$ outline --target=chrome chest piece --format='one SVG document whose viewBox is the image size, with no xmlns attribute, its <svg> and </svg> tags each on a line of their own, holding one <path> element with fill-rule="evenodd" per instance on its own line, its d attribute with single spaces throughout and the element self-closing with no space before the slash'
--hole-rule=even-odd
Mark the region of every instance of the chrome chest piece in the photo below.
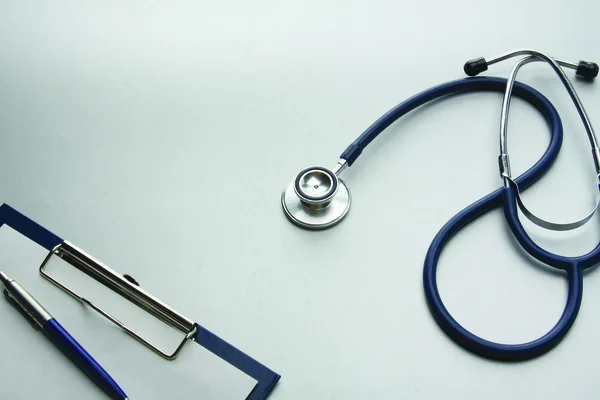
<svg viewBox="0 0 600 400">
<path fill-rule="evenodd" d="M 323 229 L 333 226 L 342 220 L 349 210 L 351 202 L 351 195 L 347 186 L 338 176 L 347 165 L 346 160 L 341 159 L 332 170 L 318 166 L 313 166 L 302 170 L 283 192 L 281 199 L 284 211 L 289 220 L 298 226 L 309 229 Z"/>
</svg>

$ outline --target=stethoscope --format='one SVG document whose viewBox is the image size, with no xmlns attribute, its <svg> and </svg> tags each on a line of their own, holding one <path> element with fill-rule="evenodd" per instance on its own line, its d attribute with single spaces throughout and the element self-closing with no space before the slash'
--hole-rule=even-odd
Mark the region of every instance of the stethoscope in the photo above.
<svg viewBox="0 0 600 400">
<path fill-rule="evenodd" d="M 581 220 L 569 223 L 550 222 L 536 216 L 525 207 L 519 194 L 546 173 L 559 153 L 563 136 L 561 120 L 554 106 L 541 93 L 526 85 L 516 82 L 516 76 L 521 67 L 531 62 L 542 61 L 548 63 L 557 74 L 567 90 L 582 120 L 592 147 L 592 154 L 598 177 L 600 173 L 600 148 L 589 119 L 574 88 L 560 66 L 575 69 L 577 75 L 589 81 L 598 76 L 598 64 L 582 61 L 577 64 L 555 59 L 533 50 L 518 50 L 489 59 L 480 58 L 468 61 L 463 68 L 470 78 L 445 83 L 422 92 L 397 105 L 373 124 L 343 152 L 337 164 L 331 169 L 315 166 L 302 170 L 283 193 L 281 198 L 284 211 L 289 220 L 299 226 L 310 229 L 325 229 L 338 223 L 347 215 L 351 202 L 350 191 L 339 176 L 343 170 L 353 164 L 367 145 L 396 120 L 418 107 L 433 100 L 453 94 L 484 91 L 504 92 L 501 116 L 499 169 L 505 186 L 479 200 L 460 212 L 443 226 L 429 247 L 424 264 L 423 280 L 426 298 L 432 315 L 448 336 L 461 346 L 484 357 L 501 360 L 521 360 L 536 357 L 551 349 L 564 337 L 576 318 L 582 299 L 582 271 L 600 262 L 600 244 L 588 254 L 578 257 L 563 257 L 546 251 L 535 244 L 527 234 L 519 220 L 518 207 L 533 222 L 545 228 L 563 231 L 577 228 L 588 222 L 598 207 Z M 565 309 L 559 321 L 547 334 L 533 341 L 522 344 L 503 344 L 491 342 L 474 335 L 463 327 L 453 318 L 444 305 L 438 291 L 436 277 L 437 264 L 442 250 L 449 240 L 466 225 L 492 209 L 504 206 L 505 217 L 513 234 L 521 246 L 533 257 L 548 265 L 566 272 L 569 283 L 569 293 Z M 517 96 L 528 102 L 540 111 L 549 125 L 551 136 L 547 149 L 539 160 L 528 170 L 516 179 L 512 178 L 507 147 L 507 121 L 512 96 Z M 507 80 L 493 77 L 473 77 L 488 69 L 489 65 L 520 55 L 528 56 L 514 66 Z"/>
</svg>

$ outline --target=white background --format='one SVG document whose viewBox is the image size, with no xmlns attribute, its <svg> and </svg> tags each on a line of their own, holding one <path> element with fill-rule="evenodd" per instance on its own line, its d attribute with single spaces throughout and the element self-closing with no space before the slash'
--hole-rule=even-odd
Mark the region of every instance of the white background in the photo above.
<svg viewBox="0 0 600 400">
<path fill-rule="evenodd" d="M 600 276 L 595 270 L 585 275 L 583 304 L 578 320 L 562 344 L 540 359 L 515 364 L 489 361 L 463 351 L 442 333 L 427 310 L 422 288 L 422 265 L 429 243 L 442 225 L 462 208 L 501 185 L 497 170 L 500 94 L 460 96 L 414 113 L 386 131 L 343 176 L 353 193 L 353 208 L 341 225 L 323 232 L 304 231 L 287 222 L 279 205 L 281 191 L 301 168 L 313 164 L 332 166 L 347 145 L 386 110 L 415 93 L 442 82 L 460 78 L 465 60 L 529 46 L 563 59 L 600 61 L 598 1 L 415 2 L 385 1 L 323 2 L 234 1 L 210 2 L 74 1 L 1 2 L 0 14 L 0 198 L 119 271 L 131 274 L 149 291 L 283 375 L 271 399 L 455 398 L 536 399 L 597 398 L 598 328 L 600 324 Z M 567 290 L 564 277 L 534 263 L 516 246 L 498 210 L 461 232 L 443 252 L 439 270 L 440 291 L 449 309 L 463 325 L 488 339 L 515 343 L 536 338 L 551 328 L 561 313 Z M 528 205 L 542 216 L 563 221 L 580 217 L 594 204 L 594 173 L 587 140 L 578 117 L 559 81 L 543 66 L 529 66 L 519 78 L 546 94 L 560 110 L 566 132 L 564 147 L 553 170 L 524 195 Z M 518 100 L 511 112 L 509 142 L 514 174 L 523 172 L 541 155 L 548 141 L 548 129 L 540 116 Z M 535 240 L 550 250 L 576 256 L 593 248 L 600 238 L 596 220 L 574 233 L 552 234 L 527 226 Z M 593 121 L 600 121 L 600 86 L 576 81 L 575 85 Z M 511 62 L 492 67 L 486 75 L 507 76 Z"/>
</svg>

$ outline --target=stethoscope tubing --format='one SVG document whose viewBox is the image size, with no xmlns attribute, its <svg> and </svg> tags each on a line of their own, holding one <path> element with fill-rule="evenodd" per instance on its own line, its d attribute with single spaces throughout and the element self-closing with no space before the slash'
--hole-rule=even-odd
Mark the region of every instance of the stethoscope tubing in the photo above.
<svg viewBox="0 0 600 400">
<path fill-rule="evenodd" d="M 450 338 L 467 350 L 487 358 L 506 361 L 520 361 L 540 356 L 554 347 L 564 338 L 576 319 L 581 303 L 583 291 L 583 269 L 595 265 L 600 259 L 600 245 L 587 255 L 579 257 L 566 257 L 554 255 L 538 247 L 526 233 L 518 218 L 515 193 L 513 187 L 503 187 L 484 197 L 463 210 L 446 223 L 431 243 L 424 262 L 423 281 L 425 296 L 430 310 L 435 320 Z M 539 260 L 566 272 L 568 283 L 568 293 L 565 308 L 557 323 L 544 335 L 532 341 L 519 344 L 505 344 L 493 342 L 477 336 L 466 329 L 452 317 L 442 301 L 437 285 L 436 273 L 439 259 L 445 245 L 462 228 L 486 212 L 503 205 L 506 220 L 515 237 L 527 252 Z M 551 137 L 547 149 L 538 162 L 516 180 L 522 189 L 529 186 L 543 175 L 550 167 L 557 156 L 562 143 L 562 125 L 557 111 L 547 99 L 538 92 L 522 84 L 516 84 L 514 90 L 514 95 L 524 98 L 541 111 L 550 127 Z"/>
<path fill-rule="evenodd" d="M 444 247 L 454 234 L 481 215 L 493 209 L 501 206 L 504 196 L 505 214 L 511 230 L 523 228 L 516 216 L 516 207 L 513 189 L 509 187 L 500 189 L 479 200 L 459 213 L 449 221 L 445 225 L 436 236 L 430 246 L 425 259 L 423 274 L 424 291 L 429 308 L 434 318 L 438 324 L 452 340 L 464 348 L 483 357 L 503 361 L 520 361 L 538 357 L 555 347 L 565 336 L 575 321 L 581 304 L 583 291 L 583 268 L 579 263 L 565 261 L 564 268 L 567 274 L 568 286 L 567 300 L 561 317 L 551 330 L 538 339 L 523 344 L 503 344 L 489 341 L 475 335 L 467 330 L 454 319 L 445 306 L 441 298 L 437 285 L 436 275 L 439 258 Z M 515 235 L 520 244 L 529 252 L 532 242 L 527 235 Z M 526 243 L 521 242 L 523 238 L 528 238 L 530 242 Z M 550 146 L 545 155 L 551 151 Z"/>
<path fill-rule="evenodd" d="M 388 111 L 370 126 L 355 140 L 345 149 L 340 158 L 347 161 L 348 167 L 353 164 L 363 151 L 376 137 L 397 120 L 420 106 L 437 99 L 450 95 L 472 92 L 491 91 L 503 93 L 506 87 L 507 80 L 503 78 L 489 77 L 473 77 L 448 82 L 432 87 L 409 98 Z M 533 103 L 539 103 L 538 108 L 552 109 L 560 124 L 560 117 L 550 102 L 542 95 L 534 89 L 517 81 L 513 90 L 515 95 Z M 536 176 L 532 182 L 540 177 Z"/>
<path fill-rule="evenodd" d="M 509 361 L 525 360 L 536 357 L 550 350 L 562 340 L 574 322 L 581 304 L 583 288 L 582 280 L 583 268 L 594 265 L 600 257 L 600 247 L 586 256 L 570 258 L 553 255 L 538 247 L 527 235 L 518 218 L 515 195 L 513 189 L 509 187 L 498 189 L 460 212 L 447 223 L 436 236 L 430 246 L 424 263 L 423 280 L 425 295 L 429 308 L 435 320 L 451 339 L 468 350 L 486 358 Z M 507 344 L 497 343 L 478 337 L 460 325 L 447 310 L 441 298 L 437 285 L 436 275 L 439 258 L 444 247 L 451 238 L 463 227 L 488 211 L 503 206 L 508 223 L 518 241 L 528 252 L 541 261 L 566 271 L 568 282 L 568 293 L 566 305 L 560 318 L 551 330 L 541 337 L 530 342 L 519 344 Z M 343 153 L 340 158 L 346 160 L 349 166 L 353 164 L 366 146 L 395 121 L 420 106 L 431 101 L 448 95 L 480 91 L 490 91 L 505 92 L 507 80 L 500 78 L 482 77 L 464 79 L 445 83 L 431 88 L 408 99 L 390 110 L 363 132 Z M 527 101 L 539 110 L 545 118 L 550 128 L 551 136 L 547 149 L 541 158 L 528 170 L 515 180 L 519 187 L 523 190 L 540 178 L 549 169 L 559 153 L 563 137 L 562 125 L 559 114 L 551 103 L 541 93 L 526 85 L 517 82 L 512 91 L 514 95 Z"/>
</svg>

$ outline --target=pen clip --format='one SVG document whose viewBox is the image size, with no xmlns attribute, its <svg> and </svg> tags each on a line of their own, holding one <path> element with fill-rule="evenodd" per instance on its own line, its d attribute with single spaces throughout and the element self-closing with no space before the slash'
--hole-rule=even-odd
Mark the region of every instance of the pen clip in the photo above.
<svg viewBox="0 0 600 400">
<path fill-rule="evenodd" d="M 31 325 L 36 331 L 40 331 L 41 328 L 38 323 L 27 311 L 19 302 L 15 300 L 8 290 L 5 288 L 3 291 L 3 293 L 8 302 L 14 306 L 17 310 Z"/>
</svg>

